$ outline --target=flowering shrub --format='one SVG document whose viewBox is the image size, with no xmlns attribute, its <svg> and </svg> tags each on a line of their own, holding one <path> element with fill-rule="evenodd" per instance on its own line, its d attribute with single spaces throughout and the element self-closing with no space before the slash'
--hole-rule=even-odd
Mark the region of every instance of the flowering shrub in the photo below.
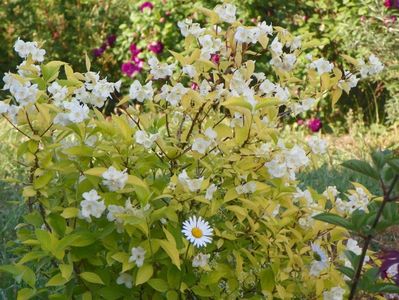
<svg viewBox="0 0 399 300">
<path fill-rule="evenodd" d="M 326 151 L 327 144 L 316 135 L 307 142 L 294 143 L 280 139 L 277 125 L 289 114 L 296 115 L 312 108 L 325 95 L 331 93 L 334 104 L 344 91 L 348 91 L 357 74 L 373 74 L 381 70 L 382 64 L 373 56 L 365 62 L 347 58 L 357 71 L 343 71 L 326 60 L 306 55 L 312 42 L 303 41 L 282 28 L 262 22 L 254 26 L 245 26 L 237 21 L 236 8 L 231 4 L 222 4 L 213 10 L 197 7 L 197 12 L 207 16 L 210 25 L 204 27 L 190 18 L 178 23 L 184 39 L 185 50 L 162 62 L 154 56 L 148 60 L 149 76 L 146 82 L 133 81 L 127 96 L 120 96 L 121 82 L 112 83 L 91 70 L 90 61 L 86 56 L 87 73 L 77 73 L 66 63 L 58 61 L 43 62 L 45 53 L 38 43 L 18 40 L 14 47 L 23 61 L 17 74 L 7 73 L 3 80 L 11 95 L 0 104 L 0 113 L 23 137 L 18 152 L 19 159 L 29 170 L 29 176 L 24 183 L 23 195 L 29 212 L 17 228 L 18 238 L 14 251 L 23 257 L 14 264 L 0 267 L 24 283 L 18 295 L 22 300 L 45 293 L 45 297 L 120 298 L 247 298 L 254 297 L 342 299 L 346 291 L 344 279 L 334 265 L 345 260 L 343 254 L 346 248 L 357 249 L 355 241 L 349 239 L 348 231 L 313 219 L 318 214 L 343 208 L 350 212 L 357 208 L 366 210 L 365 190 L 356 190 L 347 202 L 335 200 L 338 191 L 330 187 L 322 196 L 311 190 L 297 188 L 296 173 Z M 270 75 L 257 70 L 256 59 L 265 55 L 270 55 Z M 118 102 L 111 116 L 105 116 L 99 111 L 112 100 Z M 306 77 L 297 77 L 297 67 L 307 67 Z"/>
</svg>

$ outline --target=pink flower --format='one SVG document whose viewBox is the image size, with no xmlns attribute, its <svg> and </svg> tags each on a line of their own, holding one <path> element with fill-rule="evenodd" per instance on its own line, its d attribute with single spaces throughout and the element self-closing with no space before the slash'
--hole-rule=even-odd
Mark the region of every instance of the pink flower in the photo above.
<svg viewBox="0 0 399 300">
<path fill-rule="evenodd" d="M 145 2 L 143 2 L 140 6 L 139 8 L 142 13 L 146 8 L 147 8 L 151 10 L 152 10 L 154 6 L 151 2 L 147 1 Z"/>
<path fill-rule="evenodd" d="M 197 83 L 193 82 L 191 84 L 191 89 L 194 90 L 199 90 L 199 87 Z"/>
<path fill-rule="evenodd" d="M 313 119 L 308 120 L 307 125 L 309 129 L 313 132 L 317 132 L 322 128 L 322 124 L 321 120 L 317 118 L 313 118 Z"/>
<path fill-rule="evenodd" d="M 393 6 L 392 0 L 385 0 L 384 5 L 385 7 L 390 8 Z"/>
<path fill-rule="evenodd" d="M 303 119 L 298 119 L 297 122 L 298 125 L 303 125 L 305 123 Z"/>
<path fill-rule="evenodd" d="M 131 77 L 137 73 L 139 73 L 142 69 L 144 63 L 142 60 L 138 59 L 137 63 L 133 62 L 126 62 L 122 64 L 121 69 L 122 73 L 127 75 L 127 76 Z"/>
<path fill-rule="evenodd" d="M 211 61 L 216 64 L 219 64 L 220 60 L 220 56 L 217 54 L 212 54 L 211 57 Z"/>
<path fill-rule="evenodd" d="M 151 43 L 147 46 L 148 50 L 156 54 L 158 54 L 162 52 L 164 47 L 163 43 L 159 41 L 155 41 Z"/>
<path fill-rule="evenodd" d="M 141 51 L 138 47 L 137 49 L 137 45 L 133 43 L 129 46 L 131 47 L 129 48 L 132 55 L 132 57 L 136 57 L 137 55 L 141 53 Z"/>
</svg>

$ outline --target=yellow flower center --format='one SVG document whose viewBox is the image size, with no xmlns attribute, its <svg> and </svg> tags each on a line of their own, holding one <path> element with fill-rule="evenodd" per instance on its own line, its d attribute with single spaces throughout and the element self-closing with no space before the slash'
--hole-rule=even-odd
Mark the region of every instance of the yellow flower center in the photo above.
<svg viewBox="0 0 399 300">
<path fill-rule="evenodd" d="M 204 235 L 203 234 L 202 230 L 196 227 L 192 229 L 192 235 L 196 238 L 200 238 Z"/>
</svg>

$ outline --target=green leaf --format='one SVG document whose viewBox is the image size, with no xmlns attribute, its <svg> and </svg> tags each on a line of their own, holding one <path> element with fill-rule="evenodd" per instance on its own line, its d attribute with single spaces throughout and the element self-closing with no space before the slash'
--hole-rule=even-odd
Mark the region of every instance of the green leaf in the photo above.
<svg viewBox="0 0 399 300">
<path fill-rule="evenodd" d="M 40 189 L 44 187 L 51 181 L 52 177 L 52 173 L 50 172 L 45 172 L 44 174 L 40 176 L 35 178 L 33 181 L 33 185 L 35 189 Z"/>
<path fill-rule="evenodd" d="M 352 170 L 360 173 L 364 175 L 372 178 L 377 180 L 381 179 L 377 171 L 368 163 L 364 161 L 358 160 L 349 160 L 342 163 L 343 166 Z"/>
<path fill-rule="evenodd" d="M 91 272 L 84 272 L 80 274 L 79 274 L 81 278 L 88 282 L 98 284 L 104 284 L 104 283 L 100 277 L 95 273 Z"/>
<path fill-rule="evenodd" d="M 17 300 L 27 300 L 31 298 L 36 295 L 36 291 L 33 289 L 28 288 L 24 288 L 20 290 L 19 289 L 17 296 Z"/>
<path fill-rule="evenodd" d="M 269 265 L 267 268 L 262 270 L 260 273 L 260 280 L 262 291 L 272 292 L 275 286 L 275 278 L 274 273 L 271 267 Z"/>
<path fill-rule="evenodd" d="M 338 266 L 337 269 L 343 274 L 347 276 L 352 279 L 354 276 L 354 270 L 351 268 L 344 266 Z"/>
<path fill-rule="evenodd" d="M 85 171 L 84 173 L 85 175 L 89 175 L 94 176 L 101 177 L 104 172 L 108 170 L 107 169 L 102 167 L 95 167 L 97 168 L 93 168 Z"/>
<path fill-rule="evenodd" d="M 328 213 L 322 213 L 312 217 L 314 218 L 314 219 L 325 222 L 330 224 L 339 226 L 343 227 L 347 229 L 352 229 L 353 227 L 351 223 L 347 220 L 344 218 L 334 214 Z"/>
<path fill-rule="evenodd" d="M 168 285 L 166 281 L 162 279 L 159 278 L 149 279 L 148 283 L 151 287 L 157 291 L 162 292 L 162 293 L 167 291 L 168 289 Z"/>
<path fill-rule="evenodd" d="M 46 283 L 46 287 L 54 286 L 58 286 L 63 285 L 68 282 L 68 279 L 65 278 L 59 273 L 54 276 Z"/>
<path fill-rule="evenodd" d="M 180 270 L 180 259 L 178 250 L 176 247 L 176 245 L 172 245 L 174 244 L 170 242 L 165 240 L 160 240 L 160 245 L 162 248 L 168 255 L 171 259 L 173 264 Z"/>
<path fill-rule="evenodd" d="M 72 274 L 73 270 L 73 266 L 71 265 L 66 264 L 63 264 L 59 265 L 59 266 L 61 273 L 62 277 L 66 279 L 67 280 L 69 280 Z"/>
<path fill-rule="evenodd" d="M 153 273 L 153 269 L 152 265 L 148 264 L 144 264 L 143 266 L 138 269 L 136 277 L 135 285 L 139 285 L 144 283 L 146 282 L 152 277 Z"/>
<path fill-rule="evenodd" d="M 4 265 L 0 266 L 0 272 L 6 272 L 12 274 L 17 282 L 19 282 L 22 280 L 26 282 L 27 284 L 33 288 L 35 287 L 36 279 L 35 273 L 28 267 L 23 265 Z"/>
</svg>

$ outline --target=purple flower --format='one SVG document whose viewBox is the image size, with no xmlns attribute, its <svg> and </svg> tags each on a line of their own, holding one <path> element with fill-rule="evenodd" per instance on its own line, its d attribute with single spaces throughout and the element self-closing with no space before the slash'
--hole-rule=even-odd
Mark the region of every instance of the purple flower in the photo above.
<svg viewBox="0 0 399 300">
<path fill-rule="evenodd" d="M 212 54 L 211 57 L 211 61 L 217 65 L 219 64 L 220 60 L 220 56 L 217 54 Z"/>
<path fill-rule="evenodd" d="M 159 41 L 155 41 L 151 43 L 147 46 L 148 50 L 156 54 L 158 54 L 162 52 L 164 47 L 163 43 Z"/>
<path fill-rule="evenodd" d="M 137 55 L 141 53 L 141 51 L 138 47 L 137 49 L 137 45 L 133 43 L 129 46 L 131 47 L 129 48 L 132 55 L 132 57 L 136 57 Z"/>
<path fill-rule="evenodd" d="M 92 50 L 92 55 L 97 58 L 98 57 L 102 56 L 103 52 L 104 54 L 105 49 L 101 48 L 96 48 Z"/>
<path fill-rule="evenodd" d="M 380 255 L 380 259 L 382 260 L 382 264 L 380 267 L 380 273 L 382 278 L 385 279 L 389 278 L 393 280 L 398 286 L 399 284 L 399 251 L 391 250 L 393 251 L 387 251 Z"/>
<path fill-rule="evenodd" d="M 108 45 L 107 43 L 102 43 L 102 46 L 101 44 L 100 49 L 104 50 L 103 51 L 103 52 L 107 49 Z"/>
<path fill-rule="evenodd" d="M 322 128 L 322 124 L 321 120 L 317 118 L 313 118 L 313 119 L 308 120 L 307 125 L 309 129 L 313 132 L 317 132 Z"/>
<path fill-rule="evenodd" d="M 143 2 L 140 6 L 139 8 L 142 13 L 146 8 L 147 8 L 151 10 L 152 10 L 154 6 L 151 2 L 147 1 L 145 2 Z"/>
<path fill-rule="evenodd" d="M 115 34 L 110 34 L 112 35 L 108 35 L 108 37 L 106 39 L 107 44 L 111 47 L 115 44 L 116 40 L 116 38 L 117 38 Z"/>
</svg>

